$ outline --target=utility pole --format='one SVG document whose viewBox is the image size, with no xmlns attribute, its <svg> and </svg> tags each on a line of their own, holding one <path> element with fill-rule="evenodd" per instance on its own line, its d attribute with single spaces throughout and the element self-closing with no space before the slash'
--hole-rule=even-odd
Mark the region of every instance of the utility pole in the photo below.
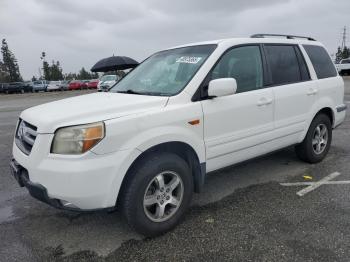
<svg viewBox="0 0 350 262">
<path fill-rule="evenodd" d="M 347 29 L 346 26 L 344 26 L 342 34 L 342 43 L 341 48 L 343 52 L 344 50 L 344 49 L 346 46 Z"/>
<path fill-rule="evenodd" d="M 42 78 L 42 74 L 40 66 L 38 69 L 39 75 L 39 80 L 43 79 Z"/>
</svg>

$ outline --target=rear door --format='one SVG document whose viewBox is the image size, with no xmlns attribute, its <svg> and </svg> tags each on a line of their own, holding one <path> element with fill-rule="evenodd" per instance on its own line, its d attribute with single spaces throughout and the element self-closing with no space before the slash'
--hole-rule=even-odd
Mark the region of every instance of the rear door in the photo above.
<svg viewBox="0 0 350 262">
<path fill-rule="evenodd" d="M 208 85 L 209 81 L 214 79 L 234 77 L 237 82 L 237 93 L 233 95 L 215 98 L 201 101 L 204 115 L 204 138 L 206 146 L 207 162 L 207 170 L 210 171 L 233 164 L 259 154 L 261 148 L 260 145 L 269 140 L 273 129 L 273 109 L 274 99 L 272 89 L 268 88 L 264 88 L 264 61 L 261 53 L 261 49 L 260 45 L 249 45 L 245 46 L 235 47 L 228 51 L 222 56 L 205 81 L 204 88 Z"/>
<path fill-rule="evenodd" d="M 311 81 L 311 77 L 302 54 L 298 45 L 280 44 L 265 44 L 264 49 L 265 55 L 269 70 L 270 81 L 275 97 L 275 108 L 274 113 L 275 125 L 275 129 L 273 137 L 279 145 L 281 147 L 298 142 L 299 137 L 304 130 L 314 102 L 317 91 L 317 86 L 315 81 Z"/>
</svg>

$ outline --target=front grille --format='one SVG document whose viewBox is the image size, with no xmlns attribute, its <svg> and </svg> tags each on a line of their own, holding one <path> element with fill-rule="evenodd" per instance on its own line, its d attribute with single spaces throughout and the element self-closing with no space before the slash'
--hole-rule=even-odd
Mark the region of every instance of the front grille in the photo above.
<svg viewBox="0 0 350 262">
<path fill-rule="evenodd" d="M 21 151 L 27 155 L 29 155 L 35 142 L 35 141 L 37 134 L 37 127 L 36 127 L 21 119 L 20 118 L 17 128 L 15 138 L 15 142 Z"/>
</svg>

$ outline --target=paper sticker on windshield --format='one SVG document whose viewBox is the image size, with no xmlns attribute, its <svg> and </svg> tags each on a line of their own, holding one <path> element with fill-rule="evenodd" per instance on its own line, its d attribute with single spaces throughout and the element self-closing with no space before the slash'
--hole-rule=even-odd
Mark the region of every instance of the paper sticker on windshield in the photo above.
<svg viewBox="0 0 350 262">
<path fill-rule="evenodd" d="M 179 58 L 176 61 L 176 63 L 181 63 L 196 64 L 203 58 L 201 57 L 193 57 L 187 56 L 183 56 Z"/>
</svg>

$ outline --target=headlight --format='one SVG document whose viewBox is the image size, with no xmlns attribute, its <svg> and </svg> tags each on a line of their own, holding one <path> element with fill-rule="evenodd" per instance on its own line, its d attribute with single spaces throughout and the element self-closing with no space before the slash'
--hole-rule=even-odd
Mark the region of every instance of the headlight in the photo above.
<svg viewBox="0 0 350 262">
<path fill-rule="evenodd" d="M 51 153 L 60 154 L 81 154 L 89 150 L 93 147 L 104 138 L 105 134 L 105 128 L 103 122 L 96 123 L 66 127 L 58 129 L 55 134 L 51 148 Z"/>
</svg>

